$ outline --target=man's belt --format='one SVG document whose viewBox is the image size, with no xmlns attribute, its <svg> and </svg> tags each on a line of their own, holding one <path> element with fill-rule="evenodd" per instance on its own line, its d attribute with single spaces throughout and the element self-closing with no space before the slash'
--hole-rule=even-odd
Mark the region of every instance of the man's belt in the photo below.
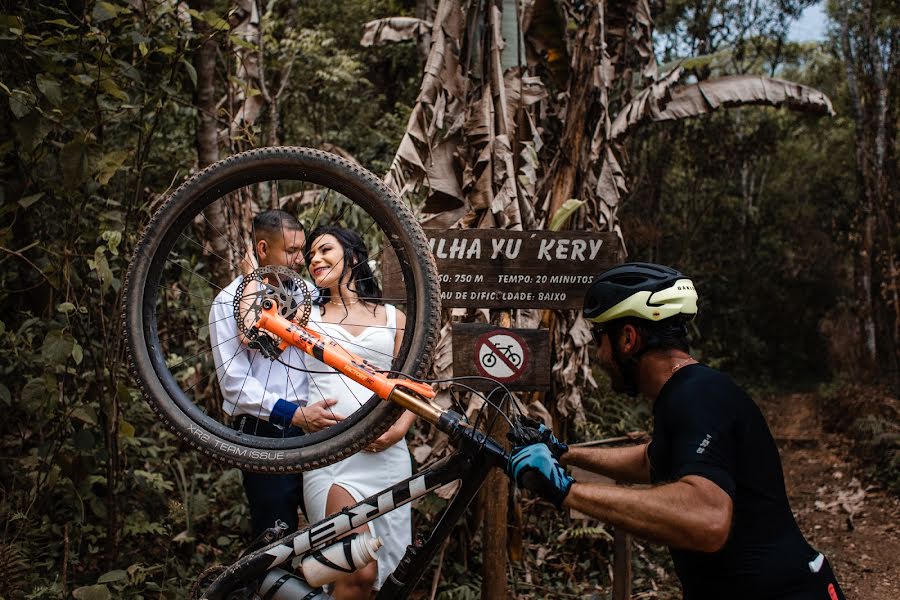
<svg viewBox="0 0 900 600">
<path fill-rule="evenodd" d="M 241 432 L 261 437 L 275 438 L 290 437 L 296 437 L 305 433 L 299 427 L 291 426 L 284 428 L 278 427 L 265 420 L 248 415 L 239 415 L 233 418 L 234 429 Z"/>
</svg>

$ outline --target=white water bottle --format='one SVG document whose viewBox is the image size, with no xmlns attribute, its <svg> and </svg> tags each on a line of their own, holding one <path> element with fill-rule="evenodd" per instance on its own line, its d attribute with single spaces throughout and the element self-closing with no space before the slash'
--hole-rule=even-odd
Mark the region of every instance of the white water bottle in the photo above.
<svg viewBox="0 0 900 600">
<path fill-rule="evenodd" d="M 373 536 L 368 531 L 361 534 L 353 534 L 305 557 L 299 564 L 304 577 L 310 586 L 318 587 L 334 581 L 343 576 L 359 569 L 376 559 L 376 553 L 383 545 L 381 539 Z"/>
<path fill-rule="evenodd" d="M 259 597 L 269 600 L 323 600 L 331 598 L 327 593 L 310 585 L 299 576 L 279 568 L 270 570 L 262 582 L 258 591 Z"/>
</svg>

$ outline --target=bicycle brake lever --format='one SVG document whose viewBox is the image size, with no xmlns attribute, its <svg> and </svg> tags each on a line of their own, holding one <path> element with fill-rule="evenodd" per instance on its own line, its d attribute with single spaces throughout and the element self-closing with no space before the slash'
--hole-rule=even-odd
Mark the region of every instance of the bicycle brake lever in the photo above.
<svg viewBox="0 0 900 600">
<path fill-rule="evenodd" d="M 524 446 L 544 441 L 542 432 L 540 431 L 538 422 L 526 417 L 519 415 L 513 421 L 513 426 L 507 434 L 508 440 L 512 443 L 514 447 L 520 446 Z"/>
</svg>

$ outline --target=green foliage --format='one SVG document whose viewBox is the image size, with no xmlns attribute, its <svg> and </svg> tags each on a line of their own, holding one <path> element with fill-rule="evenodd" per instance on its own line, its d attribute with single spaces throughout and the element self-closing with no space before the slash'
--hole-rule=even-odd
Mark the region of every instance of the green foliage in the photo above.
<svg viewBox="0 0 900 600">
<path fill-rule="evenodd" d="M 633 432 L 649 431 L 651 414 L 649 404 L 642 398 L 631 398 L 613 391 L 607 378 L 599 368 L 594 368 L 594 378 L 598 384 L 598 388 L 585 394 L 583 401 L 586 421 L 577 425 L 575 437 L 570 441 L 574 442 L 595 440 L 626 435 Z"/>
<path fill-rule="evenodd" d="M 647 130 L 636 149 L 642 186 L 620 213 L 631 259 L 673 264 L 694 278 L 700 294 L 700 312 L 695 324 L 694 347 L 708 364 L 729 370 L 744 380 L 768 380 L 797 386 L 826 377 L 826 343 L 818 328 L 824 315 L 838 308 L 849 283 L 844 275 L 849 266 L 845 242 L 855 184 L 852 126 L 846 117 L 820 118 L 771 109 L 749 108 L 717 112 L 707 117 Z M 844 90 L 840 67 L 835 60 L 815 51 L 801 61 L 780 67 L 789 78 L 818 87 L 832 98 L 838 115 L 844 115 Z"/>
<path fill-rule="evenodd" d="M 194 575 L 215 562 L 232 562 L 250 529 L 237 470 L 219 468 L 190 453 L 162 427 L 136 391 L 124 365 L 120 303 L 125 270 L 140 229 L 166 190 L 194 169 L 197 112 L 194 105 L 198 74 L 192 60 L 200 40 L 170 2 L 148 2 L 146 15 L 124 0 L 89 1 L 81 3 L 27 2 L 7 5 L 0 16 L 0 406 L 5 412 L 0 437 L 0 598 L 105 598 L 182 597 Z M 842 67 L 824 48 L 776 43 L 785 26 L 783 15 L 740 12 L 738 2 L 716 2 L 714 15 L 736 14 L 719 30 L 697 29 L 687 2 L 670 2 L 660 20 L 670 58 L 699 55 L 688 67 L 695 74 L 771 71 L 822 89 L 833 99 L 838 116 L 829 120 L 752 108 L 648 130 L 631 151 L 638 169 L 634 195 L 620 212 L 631 258 L 673 263 L 694 276 L 702 297 L 696 344 L 707 362 L 757 380 L 796 382 L 825 376 L 820 316 L 841 306 L 847 270 L 848 203 L 856 192 L 852 133 Z M 411 13 L 413 3 L 391 0 L 337 1 L 263 3 L 264 60 L 270 94 L 279 92 L 276 139 L 289 145 L 337 144 L 377 173 L 385 172 L 399 141 L 421 77 L 421 62 L 412 43 L 363 50 L 358 43 L 363 21 Z M 509 587 L 520 598 L 605 596 L 608 591 L 609 533 L 595 522 L 576 527 L 547 504 L 532 502 L 523 516 L 524 561 L 513 564 Z M 480 540 L 474 518 L 454 533 L 447 550 L 438 592 L 448 598 L 469 598 L 479 594 Z M 589 420 L 575 440 L 615 436 L 649 427 L 649 407 L 602 389 L 585 398 Z M 856 423 L 882 476 L 896 489 L 898 466 L 896 421 L 875 413 Z M 652 592 L 672 569 L 658 550 L 637 545 L 635 590 Z M 228 32 L 227 3 L 217 0 L 189 12 L 191 19 L 208 24 L 224 50 L 246 44 Z M 418 526 L 433 523 L 443 502 L 434 499 L 416 504 Z M 267 143 L 272 116 L 265 111 L 251 133 L 254 143 Z M 180 306 L 185 322 L 204 320 L 202 305 Z M 231 70 L 220 62 L 218 94 Z M 738 16 L 753 27 L 743 44 Z"/>
<path fill-rule="evenodd" d="M 193 101 L 199 77 L 193 61 L 199 43 L 196 24 L 205 22 L 222 49 L 246 44 L 228 32 L 227 3 L 217 2 L 180 14 L 177 3 L 147 2 L 145 14 L 125 0 L 107 0 L 68 5 L 48 2 L 22 3 L 0 15 L 0 257 L 0 373 L 0 405 L 7 412 L 0 435 L 0 512 L 6 525 L 0 532 L 0 597 L 60 597 L 70 594 L 76 598 L 183 597 L 194 575 L 217 560 L 233 561 L 246 541 L 250 525 L 237 470 L 219 468 L 188 452 L 161 426 L 132 385 L 125 366 L 120 302 L 126 268 L 140 229 L 165 191 L 194 168 L 197 113 Z M 357 43 L 364 20 L 404 13 L 409 9 L 390 1 L 344 3 L 272 3 L 264 18 L 266 58 L 275 94 L 289 59 L 295 59 L 293 74 L 285 83 L 280 114 L 282 142 L 307 145 L 338 144 L 375 170 L 384 171 L 399 140 L 421 74 L 414 45 L 363 50 Z M 195 303 L 179 307 L 186 322 L 205 319 L 206 308 Z M 269 125 L 264 114 L 255 135 Z M 196 344 L 207 344 L 201 329 Z"/>
<path fill-rule="evenodd" d="M 867 415 L 855 421 L 855 429 L 868 454 L 874 458 L 872 469 L 874 477 L 893 493 L 900 493 L 900 429 L 897 422 L 875 415 Z"/>
<path fill-rule="evenodd" d="M 6 412 L 0 442 L 2 446 L 0 512 L 6 525 L 0 534 L 0 597 L 57 598 L 69 592 L 76 598 L 140 597 L 149 593 L 172 597 L 181 596 L 192 573 L 221 553 L 235 554 L 248 517 L 240 502 L 239 474 L 208 466 L 196 456 L 184 454 L 133 389 L 124 366 L 119 302 L 131 247 L 155 197 L 148 189 L 165 190 L 174 175 L 172 164 L 192 165 L 194 111 L 189 110 L 194 81 L 186 67 L 196 41 L 170 5 L 156 2 L 151 15 L 140 15 L 125 2 L 92 2 L 77 11 L 47 3 L 22 3 L 13 15 L 0 16 L 0 91 L 0 177 L 3 202 L 0 208 L 0 290 L 3 321 L 0 325 L 0 404 Z M 217 545 L 195 545 L 192 536 L 199 532 Z M 24 560 L 31 567 L 24 571 L 15 567 Z"/>
<path fill-rule="evenodd" d="M 534 600 L 546 598 L 608 598 L 611 593 L 610 573 L 612 557 L 612 543 L 611 530 L 593 520 L 583 521 L 574 520 L 548 503 L 516 494 L 514 500 L 522 507 L 521 522 L 511 523 L 511 531 L 517 530 L 523 541 L 521 561 L 510 561 L 507 587 L 510 597 L 522 600 Z M 482 543 L 477 514 L 469 514 L 448 541 L 444 551 L 437 591 L 437 598 L 480 599 L 483 564 Z M 671 574 L 671 563 L 665 550 L 660 547 L 648 548 L 636 543 L 633 558 L 635 578 L 634 592 L 636 596 L 652 590 L 675 593 L 678 587 Z M 421 501 L 414 505 L 417 527 L 426 528 L 434 523 L 433 505 L 423 511 Z M 416 597 L 427 597 L 427 582 L 432 581 L 439 561 L 435 560 L 424 575 Z"/>
<path fill-rule="evenodd" d="M 602 525 L 576 527 L 566 530 L 561 537 L 561 541 L 570 539 L 575 540 L 579 539 L 600 540 L 613 541 L 613 535 L 609 532 L 609 528 L 601 524 Z"/>
<path fill-rule="evenodd" d="M 798 17 L 804 8 L 814 3 L 814 0 L 767 0 L 759 2 L 743 2 L 739 0 L 712 0 L 700 4 L 687 0 L 667 1 L 655 19 L 656 30 L 663 63 L 670 65 L 682 61 L 687 72 L 703 80 L 715 75 L 752 72 L 758 69 L 774 69 L 784 58 L 787 33 L 792 21 Z"/>
<path fill-rule="evenodd" d="M 284 72 L 286 64 L 292 64 L 290 82 L 279 104 L 282 143 L 318 147 L 323 144 L 332 144 L 344 149 L 376 174 L 385 172 L 404 132 L 408 113 L 415 99 L 421 77 L 421 66 L 415 45 L 411 43 L 364 49 L 359 44 L 363 23 L 371 19 L 408 14 L 410 9 L 393 0 L 369 0 L 362 2 L 305 2 L 298 6 L 277 6 L 264 28 L 270 73 Z"/>
</svg>

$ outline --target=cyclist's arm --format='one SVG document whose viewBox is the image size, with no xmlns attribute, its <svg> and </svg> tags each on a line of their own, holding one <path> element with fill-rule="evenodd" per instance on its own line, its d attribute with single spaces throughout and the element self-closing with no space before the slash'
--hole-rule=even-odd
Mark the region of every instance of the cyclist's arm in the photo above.
<svg viewBox="0 0 900 600">
<path fill-rule="evenodd" d="M 715 483 L 699 475 L 688 475 L 675 482 L 650 488 L 630 488 L 612 485 L 574 483 L 564 501 L 564 506 L 574 509 L 643 537 L 674 547 L 703 552 L 715 552 L 723 547 L 729 536 L 733 511 L 731 497 Z"/>
<path fill-rule="evenodd" d="M 619 482 L 632 483 L 649 483 L 650 479 L 649 460 L 647 454 L 648 443 L 633 446 L 614 448 L 598 448 L 570 446 L 568 451 L 562 455 L 560 462 L 564 465 L 574 466 L 609 477 Z"/>
</svg>

